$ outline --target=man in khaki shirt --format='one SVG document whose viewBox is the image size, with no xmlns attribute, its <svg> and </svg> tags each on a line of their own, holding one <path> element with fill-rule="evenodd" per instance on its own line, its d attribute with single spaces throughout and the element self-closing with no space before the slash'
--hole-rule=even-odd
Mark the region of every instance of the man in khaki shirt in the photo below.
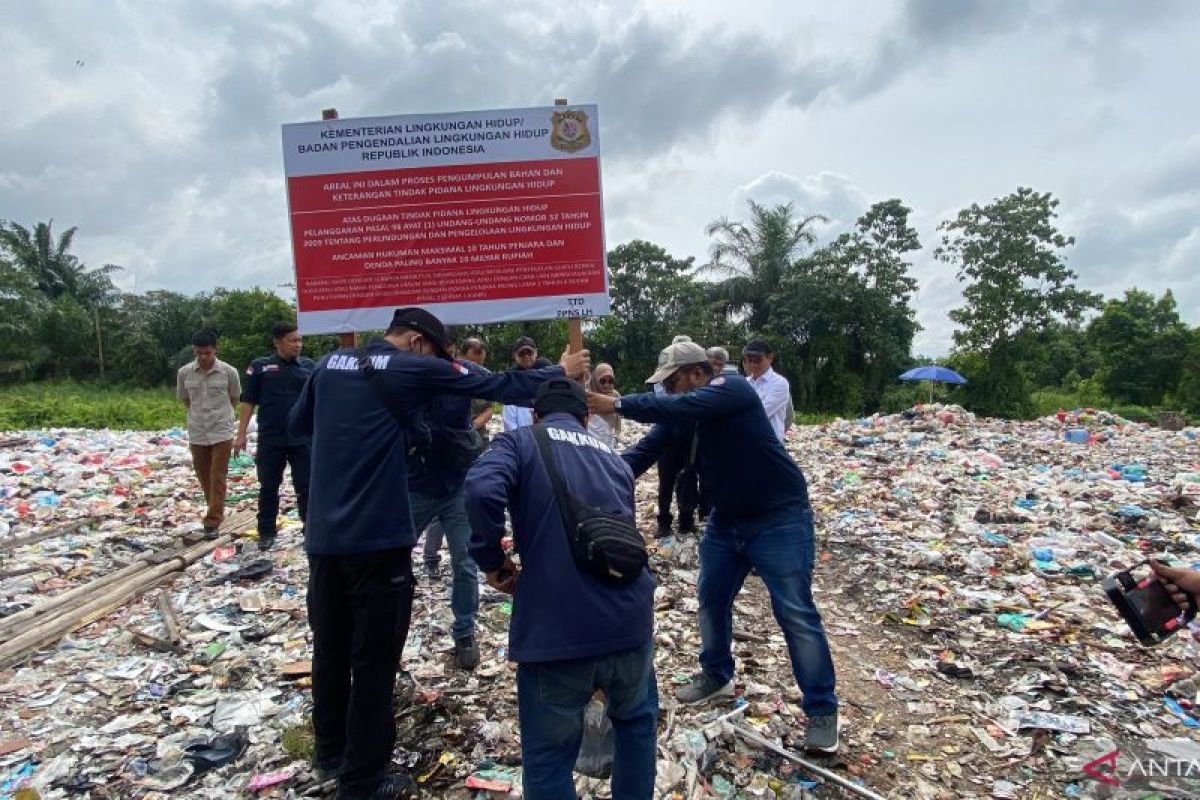
<svg viewBox="0 0 1200 800">
<path fill-rule="evenodd" d="M 228 468 L 235 431 L 234 412 L 237 408 L 241 389 L 239 376 L 235 368 L 217 358 L 217 336 L 213 330 L 201 330 L 192 337 L 194 360 L 181 368 L 177 374 L 177 394 L 188 409 L 188 435 L 193 464 L 207 503 L 207 512 L 202 521 L 205 535 L 214 540 L 224 516 Z"/>
</svg>

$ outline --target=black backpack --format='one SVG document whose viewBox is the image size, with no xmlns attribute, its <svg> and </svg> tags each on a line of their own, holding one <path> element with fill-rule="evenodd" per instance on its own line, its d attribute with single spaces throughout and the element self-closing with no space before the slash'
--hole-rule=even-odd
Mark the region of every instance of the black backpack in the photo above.
<svg viewBox="0 0 1200 800">
<path fill-rule="evenodd" d="M 542 460 L 553 487 L 572 554 L 579 568 L 603 581 L 626 585 L 637 579 L 649 563 L 644 539 L 638 530 L 633 517 L 609 513 L 581 502 L 569 494 L 554 459 L 546 426 L 540 423 L 533 426 L 533 434 Z"/>
<path fill-rule="evenodd" d="M 358 368 L 363 374 L 381 402 L 402 429 L 411 431 L 409 455 L 418 457 L 428 466 L 436 465 L 459 471 L 465 471 L 483 454 L 482 441 L 474 428 L 461 430 L 439 427 L 432 428 L 425 424 L 415 425 L 401 416 L 395 403 L 390 390 L 379 378 L 378 371 L 370 361 L 366 347 L 362 346 L 357 351 Z"/>
<path fill-rule="evenodd" d="M 479 435 L 473 428 L 466 430 L 437 427 L 432 429 L 431 443 L 428 460 L 454 471 L 467 471 L 483 452 Z"/>
</svg>

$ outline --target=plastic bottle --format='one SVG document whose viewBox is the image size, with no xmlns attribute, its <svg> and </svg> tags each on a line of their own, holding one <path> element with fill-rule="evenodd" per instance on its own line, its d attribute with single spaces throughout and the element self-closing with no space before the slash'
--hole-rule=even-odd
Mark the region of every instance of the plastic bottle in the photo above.
<svg viewBox="0 0 1200 800">
<path fill-rule="evenodd" d="M 1066 431 L 1064 435 L 1064 440 L 1069 443 L 1076 444 L 1086 444 L 1090 438 L 1087 430 L 1080 428 L 1074 428 Z"/>
</svg>

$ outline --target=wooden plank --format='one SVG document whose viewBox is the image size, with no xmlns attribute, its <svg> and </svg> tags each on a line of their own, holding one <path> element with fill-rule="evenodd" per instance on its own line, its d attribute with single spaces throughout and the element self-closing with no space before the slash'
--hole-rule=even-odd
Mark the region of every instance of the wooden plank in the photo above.
<svg viewBox="0 0 1200 800">
<path fill-rule="evenodd" d="M 338 333 L 339 348 L 353 348 L 358 346 L 358 338 L 356 332 Z M 336 108 L 327 108 L 322 110 L 321 117 L 323 121 L 335 120 L 340 117 Z M 297 298 L 299 295 L 299 286 L 297 286 Z"/>
<path fill-rule="evenodd" d="M 568 320 L 569 331 L 569 352 L 574 353 L 583 350 L 582 320 L 578 318 L 572 318 Z M 568 99 L 564 98 L 556 98 L 553 103 L 557 106 L 563 106 L 568 105 Z"/>
<path fill-rule="evenodd" d="M 0 554 L 31 544 L 58 537 L 66 534 L 73 533 L 93 521 L 91 518 L 57 526 L 49 530 L 10 539 L 0 542 Z"/>
<path fill-rule="evenodd" d="M 568 320 L 569 328 L 569 352 L 574 353 L 583 350 L 583 344 L 582 321 L 578 318 L 572 318 Z"/>
<path fill-rule="evenodd" d="M 176 643 L 153 636 L 130 625 L 126 626 L 125 630 L 132 635 L 135 641 L 142 645 L 161 652 L 180 654 L 184 652 L 183 647 Z"/>
<path fill-rule="evenodd" d="M 182 636 L 181 627 L 176 613 L 171 603 L 168 590 L 162 590 L 158 596 L 158 609 L 163 619 L 164 625 L 167 631 L 169 641 L 178 644 L 182 641 Z"/>
<path fill-rule="evenodd" d="M 305 660 L 283 665 L 280 669 L 280 673 L 283 678 L 291 680 L 306 677 L 312 674 L 312 661 Z"/>
</svg>

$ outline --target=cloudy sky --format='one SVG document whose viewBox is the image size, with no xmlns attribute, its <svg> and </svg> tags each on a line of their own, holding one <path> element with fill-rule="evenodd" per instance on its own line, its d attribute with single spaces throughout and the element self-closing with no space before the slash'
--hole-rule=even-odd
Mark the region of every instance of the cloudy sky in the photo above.
<svg viewBox="0 0 1200 800">
<path fill-rule="evenodd" d="M 911 206 L 926 249 L 918 258 L 919 353 L 942 354 L 951 342 L 946 311 L 959 301 L 953 270 L 931 259 L 938 223 L 971 202 L 985 202 L 1023 185 L 1060 197 L 1061 226 L 1079 239 L 1068 259 L 1086 287 L 1117 295 L 1129 286 L 1174 290 L 1185 319 L 1200 324 L 1200 151 L 1199 60 L 1200 4 L 1186 1 L 1143 3 L 1090 0 L 917 0 L 850 4 L 760 0 L 655 0 L 651 2 L 323 1 L 93 2 L 8 3 L 0 36 L 0 218 L 79 226 L 76 252 L 89 263 L 123 264 L 123 288 L 198 291 L 220 286 L 277 286 L 292 279 L 278 126 L 336 106 L 343 117 L 543 105 L 558 97 L 601 104 L 608 245 L 648 238 L 679 256 L 707 257 L 706 221 L 743 214 L 746 197 L 831 217 L 828 235 L 843 229 L 874 201 L 897 196 Z"/>
</svg>

